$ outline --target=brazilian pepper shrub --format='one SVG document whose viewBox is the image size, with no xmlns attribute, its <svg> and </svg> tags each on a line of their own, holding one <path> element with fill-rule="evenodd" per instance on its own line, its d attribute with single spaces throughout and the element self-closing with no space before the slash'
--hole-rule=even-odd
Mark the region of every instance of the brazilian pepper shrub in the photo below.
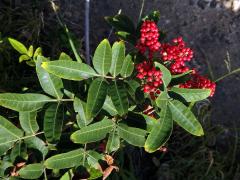
<svg viewBox="0 0 240 180">
<path fill-rule="evenodd" d="M 0 93 L 0 105 L 11 110 L 18 112 L 19 116 L 14 123 L 0 115 L 0 152 L 1 158 L 0 177 L 14 176 L 26 179 L 48 178 L 55 177 L 62 179 L 70 179 L 74 177 L 93 179 L 101 177 L 106 178 L 117 166 L 114 162 L 114 153 L 122 148 L 127 144 L 139 147 L 150 153 L 157 151 L 165 146 L 173 131 L 173 126 L 180 126 L 192 135 L 199 136 L 204 135 L 203 128 L 191 110 L 193 104 L 214 95 L 216 85 L 204 76 L 200 75 L 196 69 L 191 69 L 188 63 L 194 57 L 193 50 L 188 47 L 181 36 L 169 42 L 164 42 L 164 33 L 158 29 L 157 23 L 160 14 L 155 11 L 141 19 L 137 26 L 127 17 L 123 15 L 118 15 L 111 17 L 106 17 L 107 22 L 113 26 L 120 41 L 116 42 L 111 46 L 108 40 L 104 39 L 95 50 L 92 61 L 92 66 L 87 64 L 75 53 L 76 61 L 63 52 L 57 61 L 43 55 L 41 48 L 34 50 L 33 46 L 27 48 L 17 40 L 9 38 L 10 43 L 21 55 L 18 60 L 35 68 L 37 77 L 42 88 L 35 93 Z M 126 54 L 125 42 L 134 47 Z"/>
</svg>

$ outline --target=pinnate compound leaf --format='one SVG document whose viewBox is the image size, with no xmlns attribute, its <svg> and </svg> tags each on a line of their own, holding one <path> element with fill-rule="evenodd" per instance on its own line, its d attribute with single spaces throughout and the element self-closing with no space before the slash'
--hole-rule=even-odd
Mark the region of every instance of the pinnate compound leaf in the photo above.
<svg viewBox="0 0 240 180">
<path fill-rule="evenodd" d="M 165 107 L 162 107 L 160 114 L 160 118 L 159 120 L 152 129 L 146 141 L 144 146 L 146 151 L 151 153 L 156 151 L 157 150 L 163 145 L 164 145 L 169 138 L 172 132 L 173 127 L 173 123 L 172 116 L 170 109 L 167 104 L 169 103 L 167 101 L 164 106 Z"/>
<path fill-rule="evenodd" d="M 30 112 L 28 111 L 22 111 L 24 112 L 19 112 L 19 116 L 20 124 L 23 130 L 28 134 L 32 134 L 36 133 L 39 129 L 39 127 L 36 119 L 37 115 L 37 112 L 35 111 Z"/>
<path fill-rule="evenodd" d="M 55 143 L 60 140 L 61 135 L 62 131 L 63 121 L 64 116 L 63 109 L 63 104 L 62 106 L 59 102 L 58 104 L 51 104 L 47 109 L 44 116 L 44 133 L 46 138 L 48 142 Z"/>
<path fill-rule="evenodd" d="M 80 80 L 87 79 L 92 77 L 97 76 L 96 72 L 88 65 L 84 63 L 80 63 L 75 61 L 63 60 L 56 60 L 58 61 L 43 62 L 41 66 L 48 72 L 53 74 L 59 77 L 64 79 L 80 81 Z"/>
<path fill-rule="evenodd" d="M 130 144 L 136 146 L 143 147 L 145 143 L 145 137 L 147 132 L 145 130 L 137 128 L 127 126 L 126 124 L 120 123 L 119 124 L 117 128 L 118 132 L 119 132 L 119 136 Z"/>
<path fill-rule="evenodd" d="M 111 65 L 110 72 L 113 76 L 114 77 L 116 77 L 121 71 L 123 63 L 125 56 L 125 46 L 124 42 L 120 41 L 121 42 L 115 42 L 112 47 L 112 61 Z"/>
<path fill-rule="evenodd" d="M 120 71 L 121 76 L 125 78 L 131 76 L 132 73 L 134 69 L 134 64 L 132 60 L 132 56 L 128 54 L 125 58 L 122 66 L 121 73 Z"/>
<path fill-rule="evenodd" d="M 129 102 L 128 103 L 127 89 L 125 87 L 123 82 L 117 81 L 113 81 L 109 89 L 109 94 L 115 107 L 119 114 L 121 116 L 127 113 L 128 112 Z"/>
<path fill-rule="evenodd" d="M 12 147 L 13 144 L 17 141 L 23 136 L 23 132 L 10 122 L 6 119 L 4 117 L 0 116 L 0 155 L 3 155 L 8 149 Z"/>
<path fill-rule="evenodd" d="M 41 85 L 41 86 L 46 93 L 52 96 L 58 98 L 56 99 L 61 99 L 63 96 L 62 90 L 63 88 L 63 84 L 62 79 L 52 74 L 49 74 L 46 70 L 41 67 L 41 63 L 43 62 L 43 57 L 39 56 L 38 55 L 36 66 L 36 70 L 39 81 Z"/>
<path fill-rule="evenodd" d="M 204 133 L 201 125 L 196 118 L 189 108 L 184 105 L 184 104 L 179 101 L 175 100 L 171 101 L 169 101 L 169 106 L 171 110 L 173 119 L 177 124 L 190 133 L 197 136 L 201 136 L 205 134 Z"/>
<path fill-rule="evenodd" d="M 210 96 L 211 92 L 211 90 L 209 89 L 194 89 L 180 88 L 174 87 L 170 89 L 172 90 L 170 91 L 172 91 L 180 95 L 188 102 L 194 102 L 199 101 L 205 99 Z"/>
<path fill-rule="evenodd" d="M 43 105 L 49 102 L 53 101 L 53 99 L 52 99 L 47 96 L 40 94 L 26 93 L 26 94 L 8 93 L 0 93 L 0 106 L 1 106 L 17 111 L 34 111 L 39 109 L 43 107 Z"/>
<path fill-rule="evenodd" d="M 93 65 L 97 72 L 102 75 L 105 75 L 110 71 L 112 59 L 112 52 L 110 44 L 108 40 L 106 39 L 104 39 L 98 46 L 96 50 L 95 51 L 93 59 Z"/>
<path fill-rule="evenodd" d="M 35 164 L 30 164 L 20 169 L 20 171 L 18 172 L 21 178 L 26 179 L 35 179 L 39 178 L 42 174 L 44 170 L 43 164 L 37 163 Z"/>
<path fill-rule="evenodd" d="M 48 169 L 62 169 L 74 167 L 81 165 L 84 153 L 84 150 L 82 149 L 78 149 L 76 150 L 70 151 L 66 153 L 59 154 L 51 157 L 46 160 L 44 164 Z"/>
<path fill-rule="evenodd" d="M 107 119 L 103 119 L 102 121 L 92 124 L 82 128 L 79 130 L 75 132 L 71 135 L 71 140 L 75 143 L 85 144 L 86 143 L 95 142 L 105 138 L 107 134 L 108 133 L 113 129 L 114 125 L 114 124 L 111 120 Z"/>
<path fill-rule="evenodd" d="M 93 118 L 94 117 L 99 113 L 102 108 L 106 98 L 108 90 L 108 83 L 102 78 L 96 78 L 91 84 L 88 91 L 87 101 L 86 108 L 86 118 L 89 119 Z"/>
</svg>

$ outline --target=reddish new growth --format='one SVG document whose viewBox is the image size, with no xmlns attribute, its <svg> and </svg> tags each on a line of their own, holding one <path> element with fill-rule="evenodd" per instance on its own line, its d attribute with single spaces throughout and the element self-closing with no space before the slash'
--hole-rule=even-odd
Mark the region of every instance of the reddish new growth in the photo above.
<svg viewBox="0 0 240 180">
<path fill-rule="evenodd" d="M 196 73 L 191 75 L 191 79 L 184 83 L 180 85 L 180 88 L 189 88 L 206 89 L 210 89 L 211 91 L 211 95 L 210 93 L 211 98 L 213 96 L 215 92 L 216 84 L 205 77 L 200 75 Z"/>
<path fill-rule="evenodd" d="M 149 50 L 149 54 L 153 54 L 151 53 L 158 51 L 161 45 L 158 41 L 159 35 L 158 28 L 154 21 L 153 21 L 148 20 L 144 21 L 141 27 L 140 33 L 141 31 L 141 36 L 139 41 L 136 46 L 136 47 L 141 53 L 145 53 L 147 49 Z"/>
<path fill-rule="evenodd" d="M 143 92 L 146 93 L 151 93 L 157 92 L 155 93 L 159 93 L 161 92 L 156 90 L 162 85 L 163 81 L 162 80 L 162 73 L 161 71 L 156 69 L 153 65 L 151 61 L 145 61 L 141 63 L 137 65 L 136 64 L 136 68 L 138 73 L 136 77 L 139 79 L 141 79 L 143 83 Z"/>
<path fill-rule="evenodd" d="M 165 43 L 167 44 L 162 44 L 162 48 L 160 52 L 161 56 L 163 61 L 167 61 L 171 62 L 170 66 L 169 68 L 172 74 L 180 74 L 190 70 L 189 69 L 186 65 L 185 62 L 187 62 L 191 60 L 193 56 L 193 52 L 190 48 L 186 47 L 185 43 L 182 38 L 183 37 L 180 37 L 172 40 L 173 44 Z"/>
</svg>

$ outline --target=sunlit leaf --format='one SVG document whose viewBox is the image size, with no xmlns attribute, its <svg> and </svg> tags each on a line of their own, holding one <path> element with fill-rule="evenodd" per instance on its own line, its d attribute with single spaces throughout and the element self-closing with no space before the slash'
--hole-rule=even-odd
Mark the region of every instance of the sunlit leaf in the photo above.
<svg viewBox="0 0 240 180">
<path fill-rule="evenodd" d="M 112 52 L 111 47 L 108 40 L 106 39 L 105 39 L 100 43 L 95 51 L 93 59 L 93 63 L 94 67 L 99 74 L 104 75 L 105 75 L 110 71 L 112 58 Z"/>
<path fill-rule="evenodd" d="M 80 80 L 87 79 L 92 77 L 97 76 L 96 72 L 88 65 L 84 63 L 79 63 L 75 61 L 63 60 L 56 60 L 58 61 L 43 62 L 41 66 L 47 71 L 61 78 L 66 79 L 79 81 Z"/>
<path fill-rule="evenodd" d="M 125 46 L 123 42 L 121 41 L 119 42 L 115 42 L 112 47 L 112 61 L 111 65 L 110 72 L 113 76 L 114 77 L 115 77 L 121 72 L 123 63 L 125 56 Z"/>
</svg>

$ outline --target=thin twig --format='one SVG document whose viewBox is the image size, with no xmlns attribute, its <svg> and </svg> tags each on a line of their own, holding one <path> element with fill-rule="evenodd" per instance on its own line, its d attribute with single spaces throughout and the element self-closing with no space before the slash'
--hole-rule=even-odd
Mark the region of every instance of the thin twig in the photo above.
<svg viewBox="0 0 240 180">
<path fill-rule="evenodd" d="M 232 71 L 231 72 L 224 75 L 216 79 L 214 82 L 217 82 L 226 78 L 229 76 L 230 76 L 236 73 L 240 72 L 240 68 L 236 69 Z"/>
</svg>

